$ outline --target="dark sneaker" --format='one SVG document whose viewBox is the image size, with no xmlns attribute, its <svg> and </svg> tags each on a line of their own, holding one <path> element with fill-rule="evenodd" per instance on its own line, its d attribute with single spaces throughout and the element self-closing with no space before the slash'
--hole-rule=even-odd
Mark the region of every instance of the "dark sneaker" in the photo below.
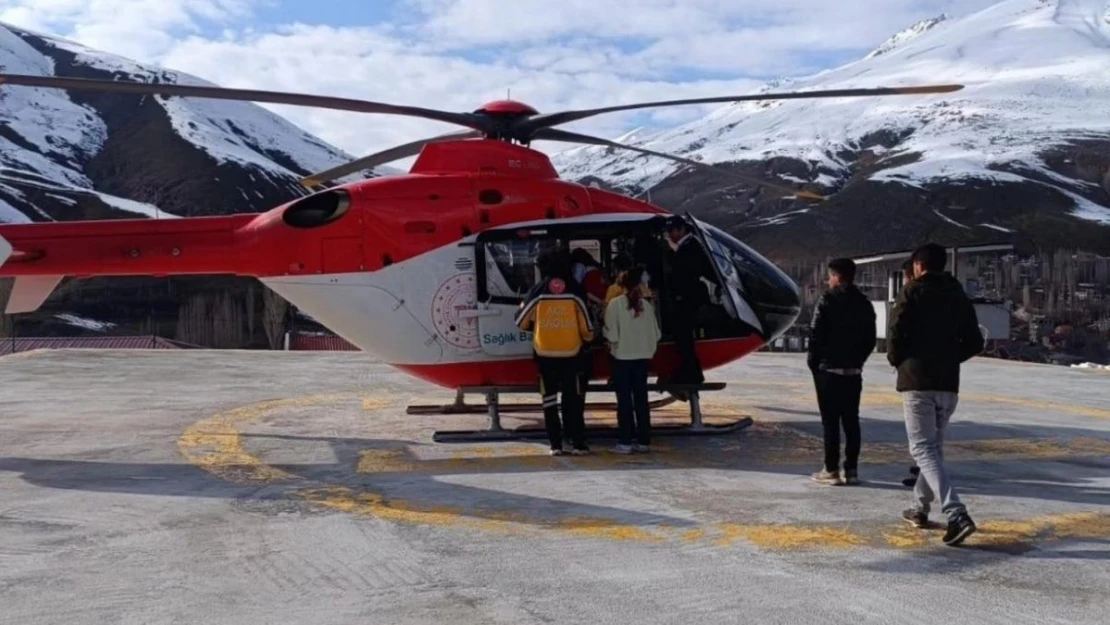
<svg viewBox="0 0 1110 625">
<path fill-rule="evenodd" d="M 650 453 L 650 446 L 637 443 L 632 445 L 632 451 L 635 453 Z"/>
<path fill-rule="evenodd" d="M 907 509 L 902 514 L 902 518 L 915 527 L 923 530 L 929 526 L 928 516 L 926 513 L 913 509 Z"/>
<path fill-rule="evenodd" d="M 903 485 L 909 488 L 914 488 L 916 484 L 920 471 L 919 467 L 915 465 L 910 467 L 909 471 L 911 475 L 911 477 L 903 479 L 902 482 Z"/>
<path fill-rule="evenodd" d="M 859 485 L 860 482 L 857 471 L 851 471 L 845 470 L 842 474 L 842 479 L 845 484 L 850 485 Z"/>
<path fill-rule="evenodd" d="M 975 524 L 967 513 L 962 513 L 953 520 L 949 522 L 947 531 L 943 538 L 943 542 L 947 545 L 954 546 L 961 544 L 964 540 L 975 532 L 977 528 Z"/>
<path fill-rule="evenodd" d="M 844 483 L 841 478 L 839 472 L 823 470 L 811 475 L 811 479 L 819 483 L 829 485 L 843 485 Z"/>
</svg>

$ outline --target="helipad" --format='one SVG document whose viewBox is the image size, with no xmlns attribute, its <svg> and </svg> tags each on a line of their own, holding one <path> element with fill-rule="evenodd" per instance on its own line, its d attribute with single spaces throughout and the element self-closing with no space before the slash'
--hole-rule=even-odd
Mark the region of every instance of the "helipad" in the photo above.
<svg viewBox="0 0 1110 625">
<path fill-rule="evenodd" d="M 729 383 L 729 390 L 702 400 L 707 419 L 750 415 L 757 423 L 747 430 L 719 438 L 665 439 L 650 456 L 617 456 L 596 440 L 594 456 L 550 458 L 541 443 L 432 444 L 433 429 L 481 424 L 482 417 L 414 417 L 403 414 L 406 404 L 451 399 L 451 393 L 423 385 L 361 355 L 219 352 L 43 352 L 0 360 L 0 619 L 13 622 L 427 623 L 634 622 L 785 622 L 880 623 L 933 620 L 957 614 L 962 622 L 1103 622 L 1110 599 L 1110 377 L 1106 373 L 978 360 L 964 370 L 965 388 L 947 452 L 957 483 L 981 529 L 962 549 L 941 546 L 938 531 L 920 532 L 899 521 L 910 492 L 900 484 L 909 461 L 893 377 L 878 356 L 865 376 L 863 486 L 823 488 L 805 478 L 820 462 L 820 428 L 804 363 L 796 356 L 758 355 L 710 376 Z M 682 405 L 659 412 L 657 419 L 681 418 Z"/>
</svg>

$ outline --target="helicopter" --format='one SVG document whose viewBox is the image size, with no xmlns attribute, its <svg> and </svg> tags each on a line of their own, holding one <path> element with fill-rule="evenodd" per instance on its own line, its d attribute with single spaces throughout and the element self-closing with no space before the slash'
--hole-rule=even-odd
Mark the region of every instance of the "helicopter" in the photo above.
<svg viewBox="0 0 1110 625">
<path fill-rule="evenodd" d="M 132 219 L 0 225 L 0 277 L 15 277 L 6 313 L 36 311 L 64 277 L 223 275 L 252 276 L 354 346 L 418 379 L 461 392 L 468 388 L 524 388 L 537 382 L 530 335 L 515 326 L 514 315 L 537 280 L 536 260 L 546 249 L 585 249 L 606 269 L 615 255 L 629 249 L 651 266 L 663 257 L 662 222 L 672 214 L 646 201 L 559 178 L 548 156 L 530 146 L 535 140 L 597 145 L 663 158 L 761 187 L 773 188 L 796 200 L 820 202 L 823 196 L 722 169 L 696 160 L 560 129 L 560 125 L 603 114 L 669 106 L 775 100 L 934 94 L 960 90 L 961 84 L 769 93 L 647 102 L 543 114 L 521 101 L 498 100 L 466 113 L 317 95 L 119 80 L 0 74 L 0 85 L 108 92 L 136 96 L 189 97 L 246 101 L 421 118 L 462 126 L 464 130 L 405 143 L 302 178 L 307 194 L 262 213 L 160 220 Z M 682 216 L 716 270 L 716 316 L 698 336 L 695 349 L 706 372 L 739 359 L 779 338 L 801 314 L 799 289 L 783 271 L 744 243 L 716 227 L 688 215 Z M 664 334 L 650 371 L 661 379 L 677 369 L 679 354 L 666 333 L 667 309 L 662 307 Z M 333 185 L 336 179 L 415 155 L 409 172 Z M 592 380 L 609 374 L 604 345 L 592 346 Z M 672 277 L 663 273 L 651 285 L 664 294 Z"/>
</svg>

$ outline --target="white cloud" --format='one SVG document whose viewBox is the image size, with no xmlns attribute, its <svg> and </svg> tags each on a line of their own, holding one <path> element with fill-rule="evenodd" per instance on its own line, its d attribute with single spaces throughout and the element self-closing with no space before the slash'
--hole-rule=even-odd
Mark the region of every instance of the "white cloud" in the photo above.
<svg viewBox="0 0 1110 625">
<path fill-rule="evenodd" d="M 485 101 L 504 97 L 506 89 L 542 111 L 642 101 L 748 92 L 762 83 L 762 77 L 809 71 L 823 66 L 820 57 L 846 51 L 863 52 L 914 21 L 944 11 L 962 14 L 989 4 L 988 0 L 855 0 L 843 4 L 817 0 L 607 0 L 401 0 L 397 23 L 341 26 L 290 24 L 263 30 L 252 28 L 251 11 L 272 0 L 0 0 L 0 20 L 75 39 L 86 45 L 180 70 L 226 86 L 321 93 L 455 110 L 472 110 Z M 296 123 L 344 149 L 360 154 L 450 129 L 447 125 L 415 119 L 351 114 L 291 107 L 272 107 Z M 684 107 L 637 115 L 613 115 L 582 122 L 572 129 L 611 136 L 645 123 L 679 124 L 707 111 L 706 107 Z"/>
</svg>

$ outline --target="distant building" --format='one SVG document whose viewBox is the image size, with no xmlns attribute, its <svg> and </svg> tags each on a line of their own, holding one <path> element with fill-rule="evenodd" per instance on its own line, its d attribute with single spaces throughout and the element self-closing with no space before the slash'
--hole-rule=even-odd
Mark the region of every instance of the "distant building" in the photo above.
<svg viewBox="0 0 1110 625">
<path fill-rule="evenodd" d="M 990 245 L 948 247 L 949 259 L 947 270 L 963 284 L 965 291 L 975 304 L 981 329 L 987 340 L 1009 340 L 1011 331 L 1011 303 L 1006 296 L 1007 281 L 1000 274 L 1000 269 L 1005 266 L 1003 259 L 1014 254 L 1014 244 L 994 244 Z M 858 266 L 856 283 L 872 302 L 876 310 L 878 339 L 886 339 L 890 312 L 897 296 L 904 286 L 902 264 L 912 256 L 913 250 L 882 253 L 853 259 Z"/>
<path fill-rule="evenodd" d="M 92 336 L 90 337 L 11 337 L 0 339 L 0 356 L 45 349 L 110 349 L 114 350 L 157 349 L 194 349 L 200 346 L 155 336 Z"/>
</svg>

